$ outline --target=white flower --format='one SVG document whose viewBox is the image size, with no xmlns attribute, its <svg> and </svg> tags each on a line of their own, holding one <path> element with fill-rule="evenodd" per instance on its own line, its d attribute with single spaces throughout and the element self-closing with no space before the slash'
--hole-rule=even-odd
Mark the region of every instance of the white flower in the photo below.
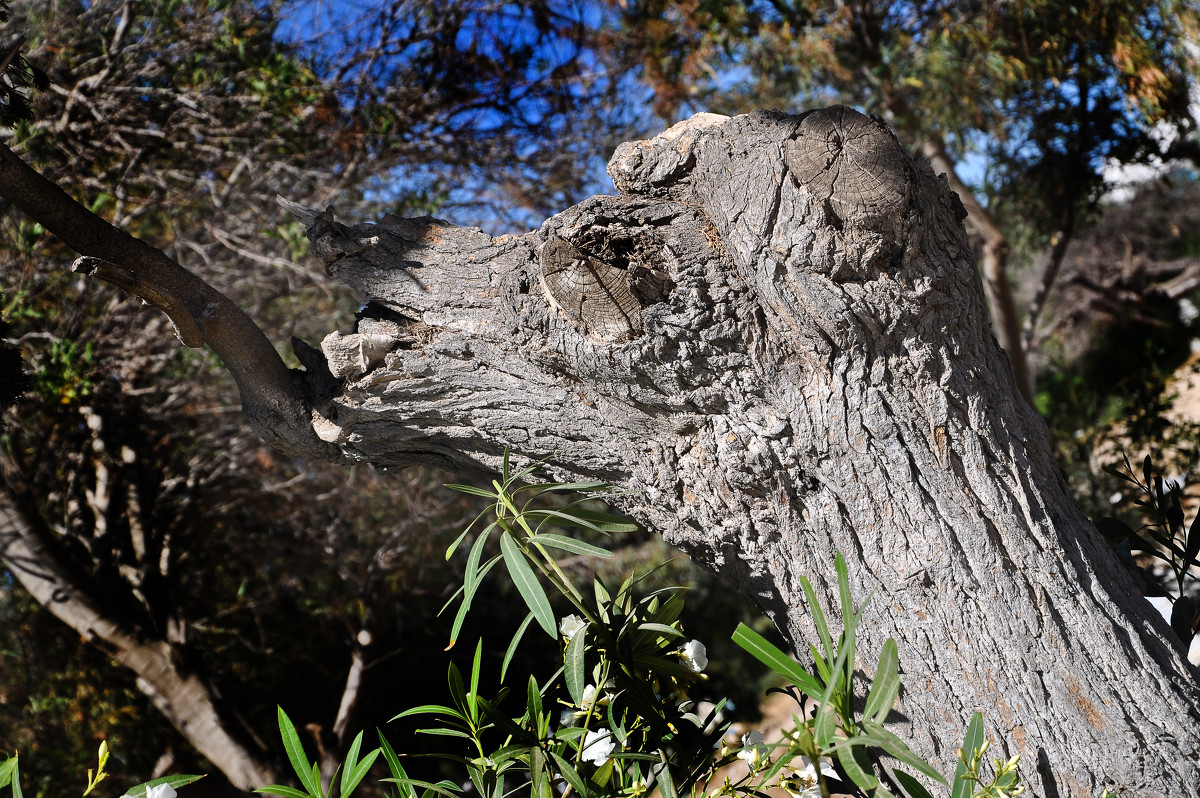
<svg viewBox="0 0 1200 798">
<path fill-rule="evenodd" d="M 700 673 L 706 668 L 708 661 L 705 646 L 697 640 L 693 639 L 684 645 L 681 651 L 681 657 L 685 665 L 694 673 Z"/>
<path fill-rule="evenodd" d="M 560 633 L 566 641 L 570 641 L 576 633 L 586 626 L 586 622 L 579 616 L 573 614 L 564 617 L 560 622 L 559 629 Z"/>
<path fill-rule="evenodd" d="M 167 783 L 163 783 L 146 788 L 145 798 L 176 798 L 178 792 Z"/>
<path fill-rule="evenodd" d="M 1186 298 L 1178 300 L 1178 312 L 1180 321 L 1185 325 L 1190 325 L 1200 317 L 1200 309 L 1193 302 Z"/>
<path fill-rule="evenodd" d="M 586 711 L 590 711 L 595 705 L 598 691 L 596 685 L 588 684 L 584 690 L 581 699 L 580 708 Z"/>
<path fill-rule="evenodd" d="M 779 786 L 786 791 L 791 798 L 817 798 L 821 795 L 819 781 L 815 767 L 806 757 L 802 757 L 805 766 L 788 777 L 781 778 Z M 838 779 L 835 771 L 827 764 L 821 763 L 820 770 L 821 774 L 828 778 Z"/>
<path fill-rule="evenodd" d="M 753 730 L 742 737 L 742 748 L 737 754 L 737 758 L 745 760 L 752 771 L 757 770 L 764 762 L 767 757 L 768 749 L 764 742 L 764 737 L 761 731 Z"/>
<path fill-rule="evenodd" d="M 597 766 L 603 765 L 610 757 L 616 746 L 615 740 L 608 730 L 593 730 L 587 732 L 584 739 L 582 751 L 582 758 L 586 761 L 590 762 Z"/>
</svg>

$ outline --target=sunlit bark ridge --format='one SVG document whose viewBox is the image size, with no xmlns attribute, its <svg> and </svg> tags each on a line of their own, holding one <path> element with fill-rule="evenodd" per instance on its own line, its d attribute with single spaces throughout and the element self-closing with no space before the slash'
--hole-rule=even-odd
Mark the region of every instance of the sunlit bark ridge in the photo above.
<svg viewBox="0 0 1200 798">
<path fill-rule="evenodd" d="M 909 158 L 884 126 L 849 109 L 831 108 L 799 116 L 756 113 L 731 119 L 702 114 L 650 140 L 622 145 L 608 166 L 620 195 L 591 198 L 523 236 L 492 237 L 425 217 L 346 227 L 329 214 L 298 210 L 327 269 L 371 299 L 355 332 L 331 334 L 321 346 L 340 388 L 317 408 L 316 434 L 354 461 L 494 469 L 506 446 L 525 458 L 546 458 L 553 475 L 604 479 L 622 488 L 621 508 L 724 576 L 763 607 L 802 652 L 813 634 L 797 577 L 807 573 L 828 605 L 834 607 L 833 552 L 847 556 L 856 599 L 878 588 L 867 616 L 860 665 L 868 677 L 886 636 L 899 641 L 904 688 L 893 717 L 917 750 L 951 773 L 967 719 L 982 710 L 997 753 L 1020 754 L 1032 795 L 1096 798 L 1106 785 L 1115 796 L 1200 796 L 1200 694 L 1196 675 L 1165 624 L 1136 593 L 1071 497 L 1051 453 L 1044 425 L 1017 392 L 1006 357 L 993 338 L 958 198 L 924 161 Z"/>
</svg>

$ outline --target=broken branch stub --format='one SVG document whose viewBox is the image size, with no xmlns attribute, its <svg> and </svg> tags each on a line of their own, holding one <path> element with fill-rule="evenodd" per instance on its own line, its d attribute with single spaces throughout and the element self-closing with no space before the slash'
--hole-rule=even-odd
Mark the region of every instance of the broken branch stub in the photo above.
<svg viewBox="0 0 1200 798">
<path fill-rule="evenodd" d="M 583 334 L 593 334 L 604 341 L 619 342 L 640 335 L 642 330 L 641 307 L 630 288 L 631 276 L 628 272 L 584 254 L 568 240 L 552 235 L 541 248 L 540 259 L 542 284 L 553 305 Z"/>
</svg>

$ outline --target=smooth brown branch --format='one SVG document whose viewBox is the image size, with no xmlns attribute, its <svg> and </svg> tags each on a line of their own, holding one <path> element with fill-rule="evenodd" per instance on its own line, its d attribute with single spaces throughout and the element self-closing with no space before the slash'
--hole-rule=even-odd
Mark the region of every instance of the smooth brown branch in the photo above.
<svg viewBox="0 0 1200 798">
<path fill-rule="evenodd" d="M 161 251 L 121 230 L 86 208 L 27 164 L 9 148 L 0 143 L 0 194 L 79 254 L 74 269 L 110 282 L 164 311 L 172 321 L 181 341 L 189 347 L 210 346 L 221 358 L 238 385 L 244 410 L 254 431 L 277 448 L 286 453 L 337 459 L 336 449 L 318 437 L 312 427 L 312 410 L 304 395 L 300 376 L 290 371 L 263 332 L 235 303 Z"/>
</svg>

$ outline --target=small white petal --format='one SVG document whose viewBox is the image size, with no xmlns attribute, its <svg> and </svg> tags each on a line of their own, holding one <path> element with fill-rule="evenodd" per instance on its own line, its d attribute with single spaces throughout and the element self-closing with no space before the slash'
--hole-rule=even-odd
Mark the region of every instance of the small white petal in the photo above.
<svg viewBox="0 0 1200 798">
<path fill-rule="evenodd" d="M 586 622 L 579 616 L 573 614 L 564 617 L 560 622 L 559 629 L 560 633 L 566 641 L 570 641 L 577 632 L 586 626 Z"/>
<path fill-rule="evenodd" d="M 682 659 L 689 669 L 696 673 L 700 673 L 707 667 L 708 661 L 705 645 L 697 640 L 691 640 L 683 646 L 681 653 Z"/>
<path fill-rule="evenodd" d="M 584 739 L 582 754 L 583 759 L 597 766 L 603 765 L 609 758 L 616 746 L 615 740 L 608 730 L 593 730 L 587 732 Z"/>
</svg>

